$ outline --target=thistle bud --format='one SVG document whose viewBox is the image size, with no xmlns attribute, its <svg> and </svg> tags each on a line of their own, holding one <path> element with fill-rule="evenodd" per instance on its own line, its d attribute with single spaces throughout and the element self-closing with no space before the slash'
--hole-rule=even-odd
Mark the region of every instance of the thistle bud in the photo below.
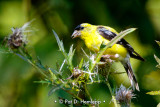
<svg viewBox="0 0 160 107">
<path fill-rule="evenodd" d="M 18 28 L 14 28 L 16 29 L 12 28 L 13 35 L 12 33 L 8 38 L 7 44 L 9 48 L 10 47 L 12 49 L 20 47 L 22 44 L 23 43 L 25 43 L 25 41 L 23 41 L 22 37 L 23 39 L 23 36 L 22 31 Z"/>
<path fill-rule="evenodd" d="M 25 30 L 29 27 L 30 24 L 33 20 L 32 21 L 25 23 L 22 27 L 18 28 L 12 28 L 11 31 L 12 29 L 12 34 L 4 39 L 4 41 L 9 48 L 12 49 L 16 49 L 22 46 L 25 46 L 27 44 L 27 40 L 26 37 L 25 32 L 29 32 L 32 30 L 27 30 L 29 31 Z"/>
<path fill-rule="evenodd" d="M 130 88 L 126 89 L 126 86 L 125 88 L 122 84 L 120 87 L 116 92 L 116 97 L 115 95 L 116 99 L 121 106 L 122 107 L 130 107 L 131 99 L 134 98 L 135 95 L 133 94 L 133 90 L 128 89 Z"/>
</svg>

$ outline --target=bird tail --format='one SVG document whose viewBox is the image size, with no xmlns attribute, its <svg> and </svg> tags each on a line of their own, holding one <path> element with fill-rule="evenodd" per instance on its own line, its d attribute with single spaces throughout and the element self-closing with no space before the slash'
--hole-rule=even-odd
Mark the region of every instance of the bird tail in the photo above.
<svg viewBox="0 0 160 107">
<path fill-rule="evenodd" d="M 138 83 L 134 74 L 129 60 L 128 59 L 127 63 L 122 63 L 126 71 L 131 84 L 134 90 L 135 90 L 135 87 L 137 91 L 141 91 L 139 90 L 139 86 Z"/>
</svg>

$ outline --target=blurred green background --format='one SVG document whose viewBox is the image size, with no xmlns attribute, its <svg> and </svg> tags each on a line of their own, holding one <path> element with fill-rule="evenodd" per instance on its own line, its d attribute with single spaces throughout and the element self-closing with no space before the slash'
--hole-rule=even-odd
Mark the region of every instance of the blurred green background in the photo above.
<svg viewBox="0 0 160 107">
<path fill-rule="evenodd" d="M 11 28 L 14 27 L 21 27 L 25 23 L 33 19 L 36 19 L 30 26 L 33 31 L 29 37 L 28 49 L 31 53 L 35 53 L 41 60 L 44 65 L 47 65 L 53 68 L 56 68 L 56 62 L 63 62 L 63 57 L 59 51 L 56 41 L 53 35 L 52 30 L 53 29 L 58 33 L 59 37 L 63 40 L 66 50 L 68 51 L 70 45 L 73 44 L 76 49 L 74 64 L 78 63 L 81 58 L 82 54 L 81 47 L 87 50 L 82 40 L 77 39 L 73 40 L 70 37 L 74 29 L 78 24 L 86 22 L 97 25 L 104 25 L 109 26 L 115 28 L 119 32 L 128 28 L 134 27 L 138 28 L 135 32 L 128 35 L 125 38 L 135 49 L 139 54 L 143 56 L 147 61 L 143 62 L 133 59 L 131 59 L 131 63 L 135 72 L 141 91 L 136 93 L 136 97 L 132 101 L 132 107 L 153 107 L 157 106 L 160 101 L 160 96 L 155 96 L 147 95 L 146 92 L 156 90 L 160 90 L 160 71 L 155 67 L 157 63 L 154 58 L 154 53 L 159 57 L 160 50 L 158 46 L 155 42 L 155 40 L 160 40 L 160 0 L 0 0 L 0 42 L 2 42 L 4 37 L 9 35 L 12 33 Z M 0 107 L 51 107 L 64 106 L 53 101 L 58 100 L 58 96 L 68 97 L 69 95 L 59 90 L 54 93 L 50 96 L 47 95 L 51 87 L 45 84 L 41 84 L 33 83 L 35 81 L 42 80 L 43 78 L 32 66 L 18 57 L 12 54 L 0 51 Z M 109 102 L 111 102 L 111 97 L 108 88 L 103 84 L 94 84 L 88 87 L 92 97 L 97 100 L 103 101 L 105 100 L 106 102 L 99 105 L 102 106 L 113 107 L 113 104 Z M 124 75 L 119 75 L 111 76 L 111 81 L 119 86 L 120 84 L 124 84 L 127 87 L 129 87 L 129 81 L 125 73 Z M 120 72 L 125 69 L 118 63 L 113 65 L 111 69 L 115 71 Z"/>
</svg>

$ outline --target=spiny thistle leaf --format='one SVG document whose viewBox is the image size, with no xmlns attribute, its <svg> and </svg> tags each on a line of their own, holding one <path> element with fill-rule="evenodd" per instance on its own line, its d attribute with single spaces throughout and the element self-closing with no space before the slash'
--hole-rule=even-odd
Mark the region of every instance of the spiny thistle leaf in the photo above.
<svg viewBox="0 0 160 107">
<path fill-rule="evenodd" d="M 37 66 L 42 69 L 42 70 L 47 71 L 47 70 L 42 64 L 39 58 L 40 57 L 37 57 L 37 61 L 35 62 L 36 66 Z"/>
<path fill-rule="evenodd" d="M 89 62 L 89 69 L 93 68 L 93 67 L 95 64 L 94 58 L 95 58 L 93 54 L 91 57 L 90 55 Z M 89 71 L 90 73 L 90 70 Z"/>
<path fill-rule="evenodd" d="M 71 45 L 68 55 L 68 62 L 71 68 L 72 70 L 73 68 L 72 61 L 75 51 L 75 49 L 73 49 L 73 45 Z"/>
<path fill-rule="evenodd" d="M 42 64 L 40 59 L 39 58 L 38 56 L 36 62 L 35 60 L 35 65 L 39 68 L 40 68 L 45 71 L 48 71 L 51 75 L 51 72 L 55 74 L 53 75 L 59 75 L 59 73 L 54 70 L 50 68 L 49 69 Z"/>
<path fill-rule="evenodd" d="M 34 83 L 38 83 L 47 84 L 51 84 L 52 82 L 48 80 L 43 80 L 39 81 L 34 81 Z"/>
<path fill-rule="evenodd" d="M 58 36 L 54 30 L 52 30 L 54 34 L 58 44 L 60 50 L 65 58 L 71 72 L 72 72 L 73 68 L 72 61 L 75 50 L 74 48 L 73 50 L 73 45 L 71 45 L 70 49 L 68 54 L 65 52 L 63 42 L 61 41 L 60 40 Z"/>
<path fill-rule="evenodd" d="M 80 70 L 83 64 L 83 57 L 80 62 L 78 67 L 79 67 Z"/>
<path fill-rule="evenodd" d="M 52 81 L 57 79 L 56 75 L 54 74 L 50 68 L 48 70 L 50 74 Z"/>
<path fill-rule="evenodd" d="M 3 53 L 7 54 L 12 53 L 12 52 L 8 50 L 9 49 L 2 46 L 0 46 L 0 53 Z"/>
<path fill-rule="evenodd" d="M 106 47 L 106 45 L 102 42 L 101 46 L 100 44 L 100 49 L 102 49 Z"/>
<path fill-rule="evenodd" d="M 160 68 L 160 60 L 155 54 L 154 57 L 156 60 L 158 64 L 156 67 Z"/>
<path fill-rule="evenodd" d="M 60 89 L 66 84 L 60 84 L 62 85 L 53 86 L 51 90 L 49 91 L 48 96 L 49 96 L 55 92 L 55 91 Z"/>
<path fill-rule="evenodd" d="M 28 62 L 28 59 L 21 55 L 17 53 L 15 53 L 15 54 L 25 61 Z"/>
<path fill-rule="evenodd" d="M 156 42 L 160 47 L 160 41 L 156 41 Z"/>
<path fill-rule="evenodd" d="M 61 41 L 60 40 L 57 34 L 54 30 L 52 30 L 54 34 L 58 44 L 60 51 L 65 52 L 63 42 Z"/>
<path fill-rule="evenodd" d="M 155 54 L 154 56 L 158 64 L 159 63 L 160 65 L 160 60 Z"/>
<path fill-rule="evenodd" d="M 148 92 L 145 94 L 154 95 L 160 95 L 160 91 L 150 91 L 152 92 Z"/>
</svg>

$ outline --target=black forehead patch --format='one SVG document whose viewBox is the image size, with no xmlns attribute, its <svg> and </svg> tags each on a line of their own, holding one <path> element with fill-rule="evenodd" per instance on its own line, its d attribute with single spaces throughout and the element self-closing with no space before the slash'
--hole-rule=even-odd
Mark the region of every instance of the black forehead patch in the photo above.
<svg viewBox="0 0 160 107">
<path fill-rule="evenodd" d="M 81 24 L 77 26 L 74 30 L 81 30 L 85 28 L 81 26 Z"/>
</svg>

